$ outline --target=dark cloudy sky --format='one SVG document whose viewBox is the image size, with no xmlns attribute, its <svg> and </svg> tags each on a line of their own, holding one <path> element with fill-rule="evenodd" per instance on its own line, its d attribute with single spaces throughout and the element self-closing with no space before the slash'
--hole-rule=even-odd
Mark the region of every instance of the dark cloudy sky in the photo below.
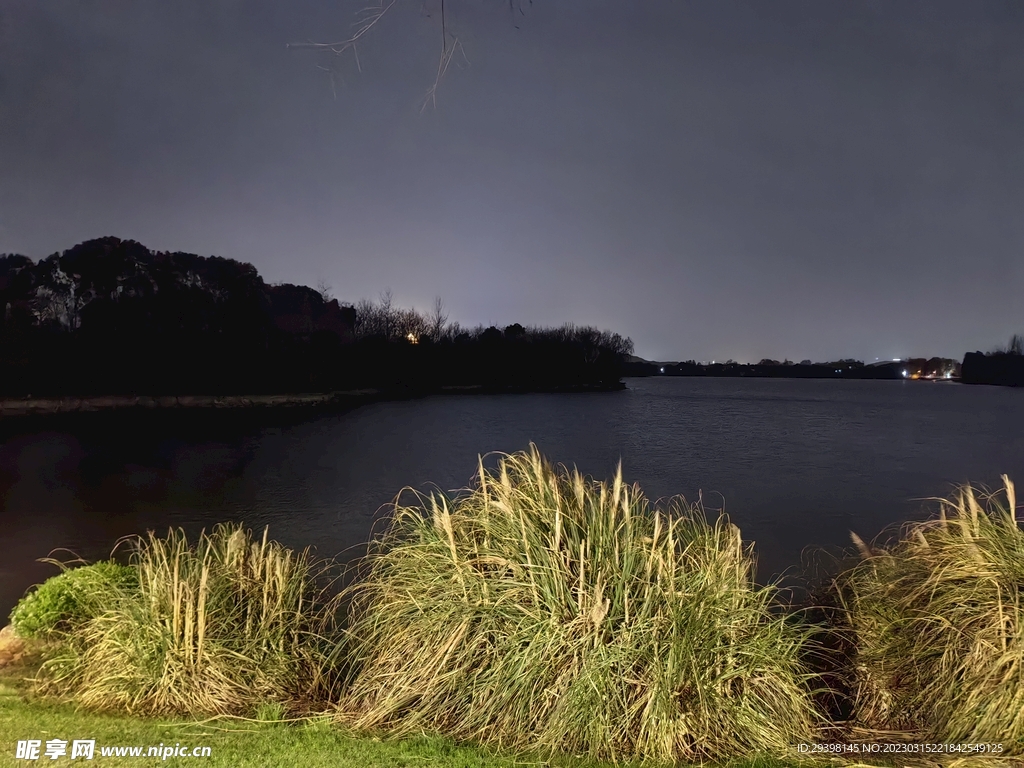
<svg viewBox="0 0 1024 768">
<path fill-rule="evenodd" d="M 538 0 L 513 14 L 504 0 L 447 0 L 448 17 L 469 58 L 444 79 L 435 110 L 419 111 L 440 53 L 439 0 L 401 0 L 360 48 L 361 74 L 345 59 L 334 99 L 323 57 L 285 47 L 286 42 L 344 39 L 363 0 L 3 0 L 0 4 L 0 250 L 40 258 L 89 238 L 112 234 L 158 248 L 252 261 L 269 282 L 330 283 L 338 299 L 355 301 L 391 288 L 399 304 L 426 309 L 439 294 L 462 324 L 591 324 L 633 337 L 638 355 L 660 360 L 944 356 L 993 347 L 1024 328 L 1024 4 L 1014 1 L 736 2 L 729 0 Z"/>
</svg>

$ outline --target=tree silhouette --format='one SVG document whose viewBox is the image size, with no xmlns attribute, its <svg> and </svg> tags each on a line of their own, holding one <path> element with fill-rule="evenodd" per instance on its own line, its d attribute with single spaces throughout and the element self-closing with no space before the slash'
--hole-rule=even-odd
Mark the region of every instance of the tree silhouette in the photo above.
<svg viewBox="0 0 1024 768">
<path fill-rule="evenodd" d="M 1007 348 L 1008 354 L 1020 356 L 1020 355 L 1024 355 L 1024 337 L 1020 334 L 1013 334 Z"/>
<path fill-rule="evenodd" d="M 431 339 L 436 343 L 440 342 L 445 336 L 447 329 L 448 315 L 444 308 L 444 303 L 440 296 L 435 297 L 433 309 L 427 320 L 428 333 Z"/>
<path fill-rule="evenodd" d="M 614 333 L 571 324 L 556 328 L 527 327 L 519 323 L 466 330 L 450 320 L 439 297 L 429 315 L 397 306 L 389 288 L 374 302 L 362 300 L 355 306 L 342 306 L 322 282 L 318 289 L 285 283 L 268 286 L 251 264 L 213 256 L 149 251 L 137 242 L 110 237 L 89 241 L 35 263 L 23 256 L 0 255 L 0 393 L 6 396 L 32 394 L 253 394 L 374 387 L 427 390 L 449 384 L 474 384 L 499 389 L 617 386 L 625 356 L 632 352 L 632 342 Z"/>
</svg>

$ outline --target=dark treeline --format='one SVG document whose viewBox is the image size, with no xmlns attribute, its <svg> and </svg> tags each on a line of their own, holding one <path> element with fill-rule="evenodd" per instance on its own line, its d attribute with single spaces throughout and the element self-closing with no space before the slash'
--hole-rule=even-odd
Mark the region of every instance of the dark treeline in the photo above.
<svg viewBox="0 0 1024 768">
<path fill-rule="evenodd" d="M 442 386 L 479 385 L 496 389 L 615 388 L 633 343 L 616 334 L 587 327 L 536 328 L 519 325 L 465 329 L 448 319 L 439 300 L 430 315 L 394 306 L 389 293 L 376 302 L 363 300 L 355 306 L 341 304 L 324 288 L 266 284 L 252 265 L 228 259 L 183 253 L 152 252 L 137 242 L 110 237 L 89 241 L 36 263 L 24 256 L 0 254 L 0 396 L 250 394 L 275 394 L 368 388 L 428 390 Z"/>
<path fill-rule="evenodd" d="M 1024 386 L 1024 336 L 1015 333 L 1006 347 L 986 353 L 979 352 L 967 353 L 964 358 L 962 379 L 964 383 L 981 384 L 991 384 L 1009 386 Z"/>
</svg>

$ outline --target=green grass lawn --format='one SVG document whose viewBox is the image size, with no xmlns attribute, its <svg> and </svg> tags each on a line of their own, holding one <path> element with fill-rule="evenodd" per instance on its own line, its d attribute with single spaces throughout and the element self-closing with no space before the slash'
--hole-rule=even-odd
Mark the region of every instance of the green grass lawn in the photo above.
<svg viewBox="0 0 1024 768">
<path fill-rule="evenodd" d="M 348 736 L 336 729 L 322 724 L 278 725 L 224 722 L 201 724 L 172 722 L 78 713 L 71 707 L 27 704 L 8 688 L 0 690 L 0 765 L 27 765 L 33 762 L 15 759 L 17 740 L 22 739 L 96 739 L 95 762 L 104 765 L 136 765 L 147 762 L 161 762 L 157 758 L 103 757 L 98 754 L 100 746 L 144 746 L 169 745 L 208 746 L 212 750 L 209 758 L 167 758 L 165 765 L 200 764 L 206 766 L 328 766 L 370 768 L 377 766 L 414 766 L 435 765 L 453 768 L 467 766 L 511 766 L 515 764 L 511 759 L 493 757 L 469 748 L 458 747 L 439 739 L 421 739 L 392 743 Z M 52 761 L 44 757 L 37 762 L 55 765 L 80 763 L 65 757 Z"/>
<path fill-rule="evenodd" d="M 150 719 L 80 711 L 71 705 L 42 702 L 28 697 L 24 677 L 33 670 L 23 667 L 0 669 L 0 766 L 56 765 L 199 765 L 213 767 L 298 766 L 305 768 L 417 768 L 425 766 L 444 768 L 513 768 L 550 766 L 554 768 L 612 768 L 607 764 L 570 758 L 553 761 L 501 755 L 478 747 L 456 744 L 448 739 L 427 735 L 399 740 L 383 739 L 345 732 L 327 718 L 290 723 L 231 720 L 204 721 L 178 721 L 167 719 Z M 41 749 L 38 761 L 16 759 L 17 741 L 59 739 L 69 742 L 76 739 L 94 739 L 97 747 L 93 761 L 63 757 L 51 761 Z M 938 762 L 901 762 L 874 760 L 867 764 L 849 760 L 802 760 L 795 751 L 792 760 L 753 758 L 729 763 L 727 768 L 852 768 L 857 765 L 937 766 Z M 100 747 L 156 746 L 161 744 L 210 747 L 209 758 L 170 758 L 100 756 Z M 967 766 L 981 763 L 946 761 L 945 765 Z M 1021 765 L 1010 761 L 990 761 L 988 765 Z"/>
<path fill-rule="evenodd" d="M 71 705 L 46 703 L 28 698 L 23 678 L 30 668 L 0 669 L 0 766 L 55 765 L 143 765 L 147 764 L 221 766 L 300 766 L 304 768 L 366 768 L 438 766 L 442 768 L 506 768 L 549 765 L 570 768 L 605 768 L 604 764 L 570 759 L 549 762 L 505 756 L 431 735 L 393 741 L 347 733 L 326 719 L 290 723 L 256 722 L 236 720 L 188 721 L 138 718 L 79 711 Z M 100 746 L 139 746 L 178 745 L 207 746 L 212 750 L 209 758 L 104 757 L 99 754 Z M 97 747 L 93 761 L 72 760 L 67 755 L 52 761 L 44 754 L 46 740 L 59 739 L 70 742 L 76 739 L 94 739 Z M 39 739 L 44 744 L 36 761 L 15 758 L 18 740 Z M 736 768 L 777 768 L 794 763 L 755 759 L 732 764 Z"/>
<path fill-rule="evenodd" d="M 167 758 L 165 765 L 244 766 L 287 766 L 353 768 L 440 766 L 446 768 L 507 768 L 548 763 L 495 755 L 477 748 L 456 745 L 445 739 L 433 737 L 388 741 L 350 735 L 324 722 L 286 724 L 231 722 L 196 723 L 141 719 L 76 712 L 72 706 L 27 703 L 13 686 L 0 686 L 0 766 L 35 764 L 31 761 L 14 759 L 18 739 L 96 739 L 96 761 L 102 765 L 138 765 L 143 762 L 158 762 L 158 758 L 100 757 L 99 746 L 148 746 L 165 745 L 210 746 L 210 758 Z M 65 757 L 51 760 L 42 755 L 36 763 L 55 765 L 80 763 Z M 743 768 L 773 768 L 782 764 L 774 761 L 748 761 Z M 597 764 L 567 760 L 559 764 L 576 768 L 597 768 Z"/>
</svg>

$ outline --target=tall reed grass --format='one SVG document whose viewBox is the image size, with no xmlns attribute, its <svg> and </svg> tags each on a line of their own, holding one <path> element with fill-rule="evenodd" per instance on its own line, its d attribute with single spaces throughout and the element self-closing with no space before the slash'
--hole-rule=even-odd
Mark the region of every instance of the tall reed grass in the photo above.
<svg viewBox="0 0 1024 768">
<path fill-rule="evenodd" d="M 1014 485 L 1004 474 L 1004 491 L 979 497 L 970 486 L 960 487 L 951 499 L 940 501 L 938 518 L 906 525 L 901 540 L 889 550 L 872 549 L 854 537 L 864 556 L 860 564 L 840 578 L 837 584 L 855 648 L 855 721 L 868 728 L 922 730 L 932 742 L 1001 742 L 1009 754 L 1024 754 L 1024 533 L 1017 518 Z"/>
<path fill-rule="evenodd" d="M 163 538 L 151 533 L 132 540 L 130 562 L 138 571 L 138 588 L 110 604 L 105 611 L 71 631 L 63 652 L 43 667 L 42 691 L 69 694 L 84 706 L 150 714 L 248 714 L 267 702 L 278 702 L 291 709 L 326 698 L 330 682 L 337 601 L 328 594 L 329 563 L 314 560 L 308 551 L 296 553 L 264 537 L 255 540 L 242 527 L 221 525 L 190 543 L 182 530 L 172 530 Z"/>
<path fill-rule="evenodd" d="M 753 585 L 751 549 L 724 516 L 709 523 L 701 506 L 673 498 L 665 509 L 653 509 L 637 487 L 624 485 L 620 468 L 611 483 L 594 481 L 564 467 L 554 469 L 531 444 L 529 452 L 501 457 L 497 471 L 486 471 L 481 460 L 475 487 L 465 497 L 417 496 L 420 506 L 396 505 L 390 529 L 371 549 L 364 578 L 348 588 L 350 622 L 344 647 L 354 669 L 338 715 L 351 726 L 407 734 L 427 730 L 508 749 L 584 755 L 598 759 L 687 761 L 768 753 L 791 755 L 793 743 L 812 740 L 817 717 L 805 688 L 808 676 L 799 661 L 808 632 L 770 610 L 774 590 Z"/>
</svg>

